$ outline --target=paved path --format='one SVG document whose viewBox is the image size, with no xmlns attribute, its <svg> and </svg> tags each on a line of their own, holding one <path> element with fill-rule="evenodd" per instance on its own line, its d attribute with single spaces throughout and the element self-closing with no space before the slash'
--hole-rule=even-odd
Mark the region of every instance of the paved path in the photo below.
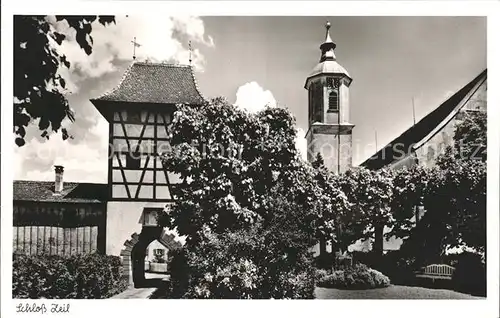
<svg viewBox="0 0 500 318">
<path fill-rule="evenodd" d="M 149 299 L 158 288 L 159 287 L 136 288 L 131 286 L 121 293 L 110 298 L 112 299 Z M 168 275 L 151 273 L 145 273 L 145 279 L 164 280 L 162 281 L 168 280 L 169 276 Z"/>
<path fill-rule="evenodd" d="M 158 289 L 156 288 L 138 288 L 130 287 L 123 292 L 112 297 L 110 298 L 113 299 L 147 299 Z"/>
</svg>

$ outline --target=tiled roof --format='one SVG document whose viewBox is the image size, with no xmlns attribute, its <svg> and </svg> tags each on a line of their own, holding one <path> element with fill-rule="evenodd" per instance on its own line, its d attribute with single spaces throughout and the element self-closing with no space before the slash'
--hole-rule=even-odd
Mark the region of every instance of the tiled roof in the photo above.
<svg viewBox="0 0 500 318">
<path fill-rule="evenodd" d="M 432 132 L 441 122 L 447 118 L 467 95 L 480 81 L 485 80 L 487 74 L 487 70 L 485 70 L 434 110 L 427 115 L 418 122 L 392 141 L 379 151 L 359 165 L 371 169 L 379 169 L 389 164 L 393 163 L 394 159 L 393 145 L 402 145 L 397 147 L 397 151 L 408 151 L 412 145 L 416 144 Z"/>
<path fill-rule="evenodd" d="M 118 86 L 109 92 L 95 99 L 91 99 L 92 102 L 97 101 L 108 101 L 138 103 L 173 104 L 185 103 L 186 104 L 200 104 L 205 100 L 199 91 L 193 71 L 191 66 L 155 63 L 134 62 L 127 70 Z"/>
<path fill-rule="evenodd" d="M 95 203 L 106 202 L 108 185 L 106 184 L 84 183 L 65 182 L 63 190 L 60 194 L 54 194 L 54 182 L 48 181 L 35 181 L 15 180 L 13 184 L 13 197 L 14 201 L 56 202 L 83 203 Z"/>
</svg>

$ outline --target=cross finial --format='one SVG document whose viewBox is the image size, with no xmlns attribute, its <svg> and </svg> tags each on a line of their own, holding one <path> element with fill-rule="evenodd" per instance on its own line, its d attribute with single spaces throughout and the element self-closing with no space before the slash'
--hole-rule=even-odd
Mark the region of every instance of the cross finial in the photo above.
<svg viewBox="0 0 500 318">
<path fill-rule="evenodd" d="M 136 47 L 140 47 L 142 45 L 136 42 L 136 38 L 135 36 L 133 41 L 130 42 L 133 44 L 133 58 L 135 61 L 136 57 L 135 51 Z"/>
<path fill-rule="evenodd" d="M 192 55 L 191 41 L 189 41 L 189 64 L 190 66 L 192 61 L 192 57 L 191 53 Z"/>
</svg>

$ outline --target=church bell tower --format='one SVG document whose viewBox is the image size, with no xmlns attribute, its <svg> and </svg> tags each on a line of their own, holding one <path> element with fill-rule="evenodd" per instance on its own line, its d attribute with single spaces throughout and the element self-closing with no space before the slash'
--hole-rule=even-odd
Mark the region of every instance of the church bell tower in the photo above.
<svg viewBox="0 0 500 318">
<path fill-rule="evenodd" d="M 308 92 L 308 130 L 306 134 L 307 146 L 307 161 L 314 161 L 318 153 L 322 155 L 326 167 L 336 173 L 342 173 L 351 168 L 352 164 L 352 132 L 354 125 L 349 122 L 349 89 L 352 79 L 344 67 L 338 63 L 334 52 L 336 45 L 332 40 L 329 33 L 331 23 L 327 22 L 325 40 L 320 46 L 321 54 L 320 60 L 306 79 L 305 88 Z"/>
</svg>

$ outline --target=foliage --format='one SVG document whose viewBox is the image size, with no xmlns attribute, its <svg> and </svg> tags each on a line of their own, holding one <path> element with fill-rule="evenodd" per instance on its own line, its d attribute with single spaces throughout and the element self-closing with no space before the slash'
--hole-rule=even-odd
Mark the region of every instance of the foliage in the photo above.
<svg viewBox="0 0 500 318">
<path fill-rule="evenodd" d="M 285 108 L 267 108 L 255 115 L 234 107 L 221 97 L 199 106 L 180 105 L 173 118 L 171 144 L 173 149 L 163 157 L 165 168 L 181 175 L 184 182 L 176 193 L 176 203 L 159 218 L 160 224 L 176 229 L 180 235 L 186 236 L 185 251 L 174 257 L 171 264 L 173 293 L 176 297 L 193 298 L 312 298 L 314 288 L 314 273 L 309 248 L 313 246 L 324 220 L 317 212 L 322 193 L 315 183 L 313 169 L 302 161 L 295 147 L 295 120 Z"/>
<path fill-rule="evenodd" d="M 165 155 L 164 165 L 166 169 L 180 174 L 187 183 L 177 193 L 178 202 L 163 220 L 169 227 L 176 227 L 180 234 L 186 236 L 188 244 L 199 239 L 202 227 L 206 226 L 216 233 L 248 227 L 256 222 L 267 218 L 266 200 L 270 189 L 281 180 L 292 177 L 285 170 L 295 170 L 299 167 L 298 155 L 294 142 L 295 134 L 294 119 L 287 110 L 279 108 L 268 108 L 255 115 L 237 109 L 221 97 L 199 107 L 182 106 L 175 112 L 172 124 L 172 138 L 171 143 L 173 150 Z"/>
<path fill-rule="evenodd" d="M 412 267 L 424 266 L 433 263 L 440 263 L 448 249 L 467 246 L 474 249 L 480 253 L 484 253 L 486 245 L 486 164 L 480 161 L 467 161 L 453 160 L 448 163 L 446 168 L 438 167 L 424 170 L 419 168 L 424 176 L 419 181 L 417 177 L 403 192 L 398 192 L 400 202 L 404 202 L 404 198 L 416 198 L 421 195 L 420 201 L 426 212 L 415 227 L 404 230 L 403 226 L 416 223 L 411 218 L 411 209 L 406 210 L 402 207 L 394 212 L 396 223 L 394 233 L 405 239 L 400 249 L 403 257 L 412 260 Z M 420 174 L 414 170 L 405 172 L 410 174 L 406 180 Z M 403 171 L 394 184 L 402 184 L 401 180 L 405 179 Z"/>
<path fill-rule="evenodd" d="M 445 154 L 438 159 L 435 175 L 428 187 L 425 206 L 431 213 L 435 214 L 436 222 L 443 222 L 447 225 L 443 243 L 453 247 L 459 247 L 465 245 L 474 249 L 484 255 L 486 246 L 486 166 L 487 144 L 487 117 L 486 112 L 465 112 L 463 117 L 456 125 L 453 139 L 454 143 L 454 152 L 449 149 Z"/>
<path fill-rule="evenodd" d="M 407 249 L 402 248 L 399 250 L 389 251 L 381 257 L 379 255 L 372 252 L 353 252 L 353 259 L 355 263 L 361 263 L 379 271 L 388 277 L 393 284 L 406 285 L 406 286 L 415 285 L 415 278 L 414 271 L 418 269 L 415 265 L 415 256 L 407 253 Z"/>
<path fill-rule="evenodd" d="M 195 244 L 201 237 L 201 229 L 206 226 L 215 233 L 249 228 L 254 224 L 261 221 L 266 227 L 273 218 L 269 199 L 272 193 L 294 203 L 303 208 L 311 235 L 319 236 L 318 231 L 327 235 L 332 228 L 331 215 L 322 215 L 322 208 L 327 205 L 333 206 L 343 203 L 342 193 L 333 189 L 333 194 L 317 185 L 314 169 L 302 161 L 295 147 L 295 120 L 288 110 L 279 108 L 267 108 L 255 115 L 236 108 L 222 98 L 217 98 L 201 106 L 182 106 L 175 112 L 171 130 L 173 150 L 165 155 L 163 162 L 166 169 L 180 174 L 185 183 L 176 193 L 177 203 L 159 219 L 163 225 L 177 229 L 180 235 L 186 235 L 188 244 Z"/>
<path fill-rule="evenodd" d="M 315 274 L 317 282 L 323 280 L 326 276 L 330 275 L 329 274 L 328 270 L 324 269 L 316 269 Z"/>
<path fill-rule="evenodd" d="M 392 181 L 393 185 L 393 197 L 391 203 L 391 208 L 393 220 L 391 235 L 401 238 L 407 238 L 416 222 L 415 216 L 418 211 L 418 207 L 423 204 L 423 199 L 427 192 L 429 181 L 433 179 L 435 170 L 430 170 L 420 165 L 416 165 L 409 168 L 405 167 L 394 172 Z"/>
<path fill-rule="evenodd" d="M 123 290 L 125 285 L 121 275 L 121 262 L 119 257 L 96 254 L 80 255 L 68 257 L 43 255 L 32 255 L 14 254 L 13 263 L 13 297 L 35 299 L 41 298 L 56 299 L 90 299 L 107 298 Z"/>
<path fill-rule="evenodd" d="M 426 168 L 419 166 L 401 170 L 396 172 L 393 180 L 394 192 L 392 207 L 395 222 L 392 234 L 407 239 L 401 248 L 408 255 L 414 255 L 415 264 L 421 266 L 433 262 L 439 262 L 443 257 L 447 248 L 469 246 L 484 255 L 486 244 L 486 113 L 480 112 L 465 113 L 462 120 L 457 123 L 453 139 L 454 145 L 438 158 L 436 166 L 432 168 Z M 426 212 L 416 227 L 411 227 L 415 224 L 413 208 L 418 205 L 422 206 Z"/>
<path fill-rule="evenodd" d="M 326 169 L 320 154 L 312 164 L 315 171 L 315 179 L 326 204 L 318 205 L 321 210 L 316 213 L 324 218 L 323 223 L 328 226 L 322 233 L 326 239 L 329 235 L 333 235 L 333 240 L 340 251 L 346 251 L 348 246 L 360 239 L 372 238 L 374 234 L 379 247 L 382 242 L 383 226 L 391 222 L 392 178 L 391 170 L 384 169 L 377 171 L 372 171 L 362 167 L 350 170 L 341 175 L 337 175 Z"/>
<path fill-rule="evenodd" d="M 485 162 L 487 153 L 487 116 L 486 112 L 478 111 L 474 111 L 465 113 L 463 119 L 457 123 L 455 128 L 454 141 L 455 158 L 461 160 L 479 160 Z"/>
<path fill-rule="evenodd" d="M 56 21 L 66 21 L 69 26 L 68 34 L 56 32 L 49 22 L 46 16 L 14 15 L 14 24 L 14 125 L 15 141 L 18 146 L 23 146 L 25 142 L 26 128 L 33 120 L 39 120 L 38 127 L 42 132 L 42 137 L 49 137 L 49 128 L 56 133 L 60 128 L 64 139 L 69 137 L 66 129 L 60 126 L 65 117 L 74 122 L 74 115 L 65 96 L 66 81 L 58 71 L 59 67 L 65 67 L 69 69 L 70 63 L 65 55 L 60 54 L 56 48 L 69 38 L 70 32 L 76 32 L 76 41 L 87 55 L 91 55 L 93 40 L 91 35 L 92 29 L 92 23 L 97 20 L 100 24 L 105 25 L 115 22 L 113 16 L 56 16 Z"/>
<path fill-rule="evenodd" d="M 204 238 L 201 243 L 183 251 L 174 256 L 171 263 L 173 283 L 173 293 L 176 297 L 191 298 L 265 298 L 312 298 L 314 289 L 314 273 L 311 256 L 307 249 L 311 244 L 311 237 L 307 232 L 301 229 L 301 221 L 297 219 L 303 216 L 298 208 L 294 212 L 273 210 L 275 217 L 270 226 L 259 223 L 250 228 L 219 234 L 211 233 L 209 229 L 205 228 Z M 285 205 L 293 209 L 291 205 L 281 202 L 277 197 L 273 205 L 275 210 Z"/>
<path fill-rule="evenodd" d="M 359 230 L 359 224 L 358 219 L 353 212 L 355 212 L 354 205 L 349 202 L 348 198 L 341 188 L 338 176 L 334 174 L 325 167 L 322 156 L 318 153 L 316 159 L 311 165 L 314 169 L 314 178 L 315 184 L 318 189 L 316 190 L 317 200 L 315 206 L 318 224 L 317 223 L 318 237 L 324 240 L 329 239 L 336 243 L 338 249 L 345 251 L 349 245 L 357 239 L 356 230 Z M 320 263 L 328 263 L 328 259 L 320 260 Z M 324 250 L 320 252 L 324 255 Z"/>
<path fill-rule="evenodd" d="M 318 286 L 321 287 L 343 289 L 368 289 L 386 287 L 390 285 L 390 281 L 388 277 L 376 270 L 370 268 L 363 264 L 357 264 L 351 267 L 348 267 L 343 270 L 337 270 L 324 277 L 318 282 Z"/>
<path fill-rule="evenodd" d="M 359 239 L 371 238 L 375 234 L 375 249 L 382 255 L 383 233 L 384 226 L 392 221 L 391 209 L 392 191 L 392 172 L 387 169 L 383 169 L 376 171 L 372 171 L 362 167 L 348 171 L 339 177 L 338 187 L 346 194 L 348 201 L 353 203 L 353 207 L 347 217 L 347 221 L 343 227 L 350 229 L 350 239 L 347 241 L 348 245 Z"/>
<path fill-rule="evenodd" d="M 313 162 L 319 187 L 329 192 L 334 188 L 338 189 L 347 196 L 347 205 L 351 207 L 344 217 L 341 211 L 331 211 L 327 215 L 335 220 L 335 231 L 337 245 L 344 249 L 358 239 L 371 238 L 375 229 L 375 253 L 370 253 L 361 260 L 374 268 L 379 269 L 399 282 L 412 283 L 413 271 L 419 267 L 435 262 L 441 263 L 447 248 L 469 246 L 484 255 L 486 238 L 486 115 L 482 113 L 472 113 L 465 116 L 464 120 L 457 124 L 454 139 L 454 148 L 461 147 L 467 155 L 459 156 L 450 149 L 437 162 L 437 166 L 432 168 L 419 165 L 394 171 L 384 170 L 370 171 L 363 168 L 351 170 L 342 175 L 333 176 L 325 169 L 320 156 Z M 381 235 L 384 225 L 392 229 L 385 237 L 394 236 L 405 240 L 399 252 L 382 256 Z M 333 263 L 333 255 L 323 255 L 317 260 L 324 265 Z M 479 146 L 480 161 L 470 157 Z M 422 207 L 425 213 L 422 218 L 421 211 Z"/>
<path fill-rule="evenodd" d="M 486 244 L 486 164 L 479 161 L 456 161 L 445 170 L 441 171 L 429 186 L 428 194 L 426 198 L 425 206 L 429 211 L 429 217 L 432 215 L 436 223 L 439 222 L 446 224 L 446 234 L 444 243 L 452 247 L 459 247 L 465 245 L 481 252 L 485 252 Z"/>
</svg>

